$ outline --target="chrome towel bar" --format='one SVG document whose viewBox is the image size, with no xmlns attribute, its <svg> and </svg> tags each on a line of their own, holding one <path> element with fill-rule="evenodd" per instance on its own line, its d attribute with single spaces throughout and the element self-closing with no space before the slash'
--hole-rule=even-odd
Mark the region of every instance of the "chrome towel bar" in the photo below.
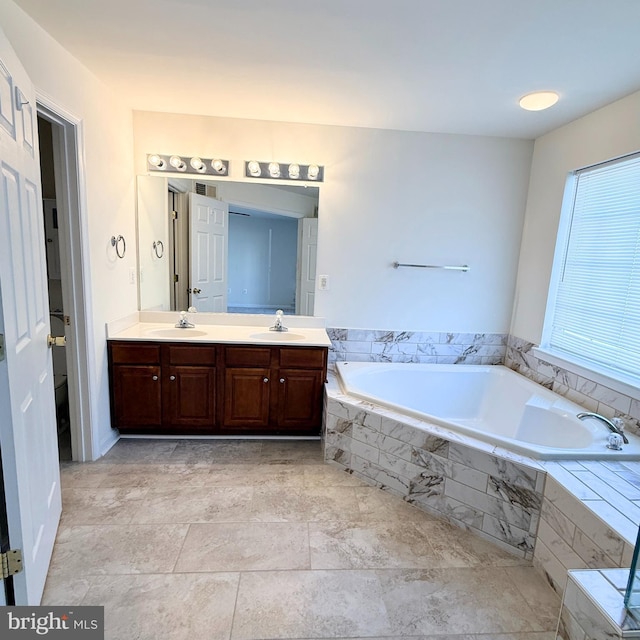
<svg viewBox="0 0 640 640">
<path fill-rule="evenodd" d="M 426 265 L 420 264 L 400 263 L 396 261 L 391 264 L 395 270 L 401 267 L 421 268 L 432 269 L 438 269 L 449 270 L 462 271 L 466 272 L 470 270 L 470 267 L 467 265 L 463 265 L 457 266 L 453 265 Z"/>
</svg>

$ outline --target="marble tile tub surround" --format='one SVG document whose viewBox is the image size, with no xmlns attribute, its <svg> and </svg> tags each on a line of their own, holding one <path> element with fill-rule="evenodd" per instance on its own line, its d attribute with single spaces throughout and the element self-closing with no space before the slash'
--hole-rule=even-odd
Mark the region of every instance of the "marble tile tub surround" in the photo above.
<svg viewBox="0 0 640 640">
<path fill-rule="evenodd" d="M 329 354 L 329 361 L 422 363 L 445 364 L 503 364 L 506 354 L 507 334 L 499 333 L 457 333 L 338 328 L 326 328 L 333 346 Z"/>
<path fill-rule="evenodd" d="M 545 472 L 535 461 L 430 424 L 425 426 L 424 422 L 348 397 L 341 392 L 335 377 L 331 374 L 326 395 L 324 442 L 325 459 L 371 484 L 402 497 L 408 503 L 470 531 L 525 559 L 532 559 L 542 503 Z"/>
<path fill-rule="evenodd" d="M 534 565 L 560 595 L 564 591 L 569 570 L 620 567 L 630 567 L 640 516 L 640 462 L 624 461 L 561 461 L 542 463 L 547 471 L 547 476 L 533 561 Z"/>
<path fill-rule="evenodd" d="M 624 594 L 629 569 L 607 569 L 601 570 L 571 571 L 564 597 L 557 634 L 557 640 L 611 640 L 617 638 L 640 638 L 640 624 L 630 615 L 624 606 Z"/>
<path fill-rule="evenodd" d="M 535 355 L 533 350 L 537 345 L 511 335 L 508 338 L 504 363 L 508 367 L 580 405 L 591 411 L 597 412 L 607 417 L 622 417 L 625 421 L 627 429 L 640 436 L 640 401 L 555 365 L 546 362 Z"/>
<path fill-rule="evenodd" d="M 539 462 L 447 430 L 344 395 L 331 374 L 326 396 L 324 444 L 326 459 L 369 483 L 401 497 L 409 503 L 493 542 L 526 559 L 532 559 L 535 567 L 560 595 L 564 591 L 568 570 L 575 569 L 630 566 L 640 515 L 640 462 L 560 461 Z"/>
</svg>

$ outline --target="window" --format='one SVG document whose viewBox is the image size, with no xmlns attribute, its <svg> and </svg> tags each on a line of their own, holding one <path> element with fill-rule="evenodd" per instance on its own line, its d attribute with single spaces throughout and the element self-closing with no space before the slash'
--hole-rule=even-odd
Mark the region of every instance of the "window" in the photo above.
<svg viewBox="0 0 640 640">
<path fill-rule="evenodd" d="M 620 380 L 640 384 L 640 153 L 617 160 L 579 170 L 570 176 L 566 190 L 543 335 L 542 349 Z"/>
</svg>

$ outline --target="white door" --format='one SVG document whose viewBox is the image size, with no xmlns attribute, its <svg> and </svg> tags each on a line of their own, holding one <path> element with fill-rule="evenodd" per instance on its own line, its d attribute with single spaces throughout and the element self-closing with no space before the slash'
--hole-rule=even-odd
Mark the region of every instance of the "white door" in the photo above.
<svg viewBox="0 0 640 640">
<path fill-rule="evenodd" d="M 189 211 L 190 229 L 189 233 L 190 275 L 189 286 L 191 290 L 191 305 L 201 312 L 227 312 L 227 263 L 228 241 L 228 203 L 190 192 L 189 197 Z"/>
<path fill-rule="evenodd" d="M 298 221 L 298 251 L 299 255 L 298 282 L 298 293 L 296 301 L 296 314 L 313 316 L 314 308 L 316 269 L 318 224 L 317 218 L 303 218 Z"/>
<path fill-rule="evenodd" d="M 6 360 L 0 362 L 0 400 L 4 406 L 0 413 L 0 434 L 11 547 L 22 548 L 24 571 L 14 578 L 16 604 L 39 604 L 45 581 L 61 511 L 61 500 L 51 352 L 47 344 L 49 329 L 45 247 L 37 139 L 35 91 L 4 34 L 0 30 L 0 279 L 2 327 L 6 343 Z"/>
</svg>

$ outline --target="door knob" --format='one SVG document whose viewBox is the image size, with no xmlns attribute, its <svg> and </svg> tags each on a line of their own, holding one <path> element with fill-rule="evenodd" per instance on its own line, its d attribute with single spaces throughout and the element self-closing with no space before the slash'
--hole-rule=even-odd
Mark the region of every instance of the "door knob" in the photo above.
<svg viewBox="0 0 640 640">
<path fill-rule="evenodd" d="M 280 378 L 279 381 L 282 385 L 283 384 L 285 383 L 285 379 L 284 378 Z"/>
<path fill-rule="evenodd" d="M 269 381 L 269 380 L 266 376 L 264 379 L 263 377 L 263 382 L 266 383 L 270 382 Z"/>
<path fill-rule="evenodd" d="M 172 375 L 168 378 L 172 381 L 175 381 L 176 377 L 175 375 Z"/>
<path fill-rule="evenodd" d="M 201 289 L 197 288 L 193 288 L 192 291 L 193 294 L 197 294 L 196 295 L 201 293 Z"/>
<path fill-rule="evenodd" d="M 152 376 L 152 380 L 155 381 L 159 380 L 158 379 L 158 377 L 159 376 L 156 375 Z"/>
<path fill-rule="evenodd" d="M 55 347 L 62 347 L 66 346 L 66 336 L 55 337 L 50 334 L 47 337 L 47 343 L 49 348 Z"/>
</svg>

